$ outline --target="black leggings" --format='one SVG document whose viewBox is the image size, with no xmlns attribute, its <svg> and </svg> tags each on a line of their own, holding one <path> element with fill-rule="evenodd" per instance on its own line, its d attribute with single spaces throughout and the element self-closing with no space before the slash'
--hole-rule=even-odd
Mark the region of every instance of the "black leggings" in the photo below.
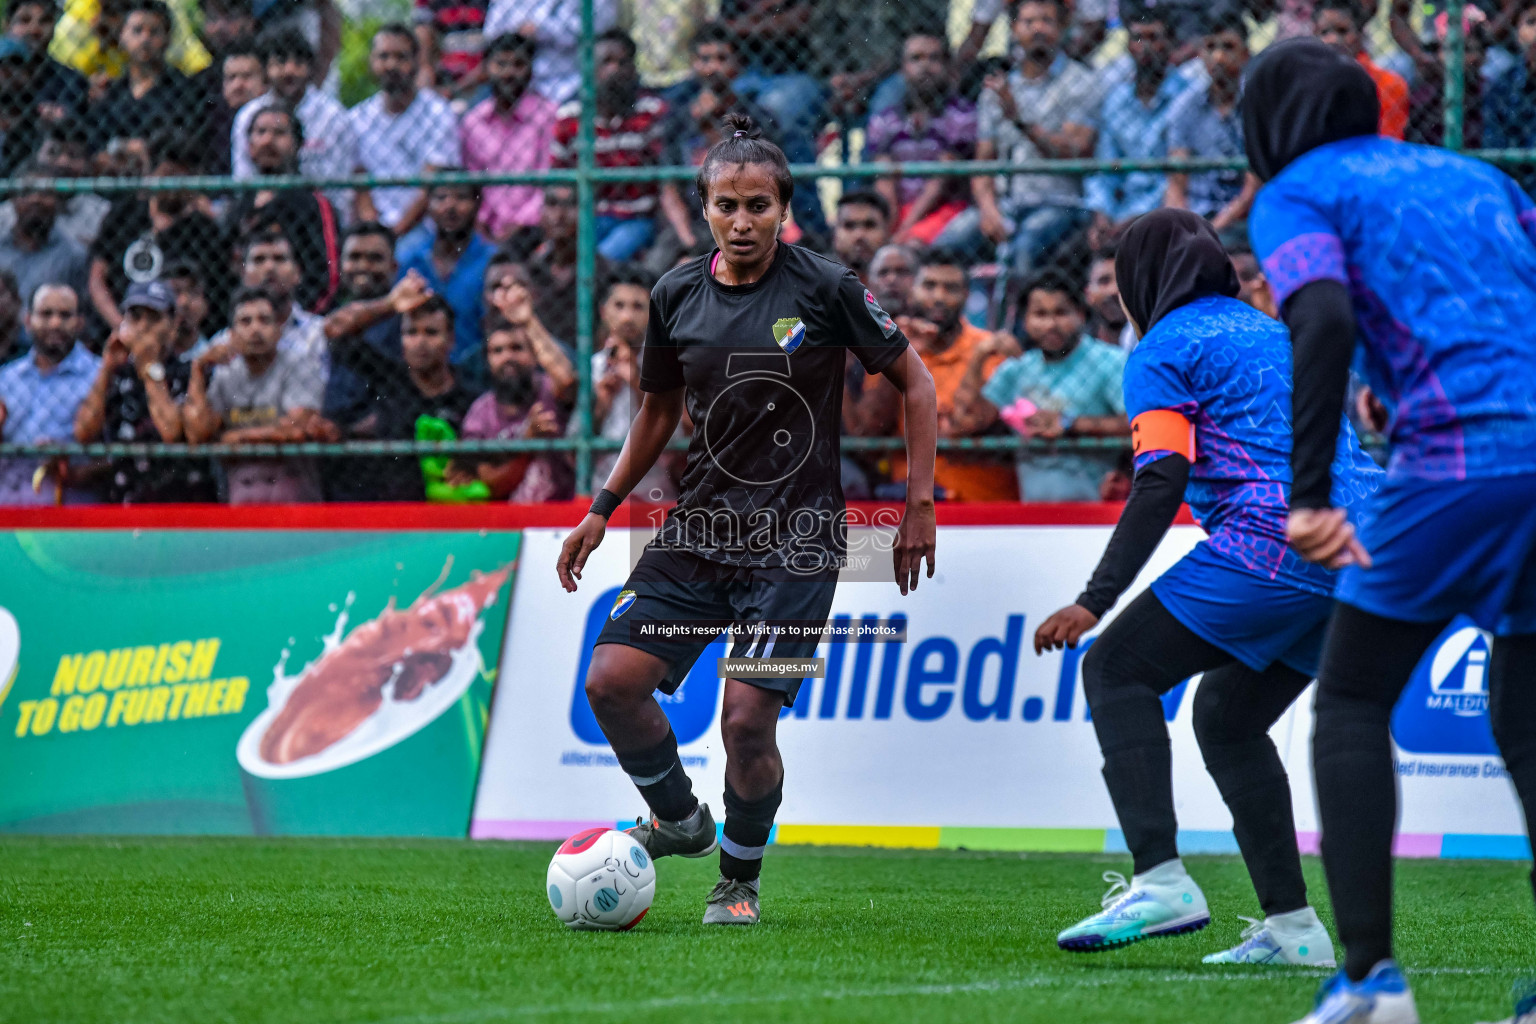
<svg viewBox="0 0 1536 1024">
<path fill-rule="evenodd" d="M 1420 658 L 1449 623 L 1412 623 L 1383 618 L 1343 604 L 1336 606 L 1325 647 L 1316 705 L 1313 757 L 1322 832 L 1322 854 L 1350 979 L 1361 980 L 1378 961 L 1392 956 L 1392 841 L 1397 819 L 1397 786 L 1389 727 L 1392 711 Z M 1536 814 L 1536 636 L 1498 638 L 1493 645 L 1488 678 L 1492 730 L 1523 807 L 1528 829 Z"/>
<path fill-rule="evenodd" d="M 1305 908 L 1307 900 L 1296 841 L 1289 782 L 1268 730 L 1311 682 L 1303 673 L 1278 663 L 1259 673 L 1190 631 L 1148 590 L 1128 606 L 1092 645 L 1084 658 L 1085 691 L 1105 761 L 1103 773 L 1138 874 L 1178 856 L 1170 743 L 1160 696 L 1190 676 L 1204 672 L 1194 700 L 1194 726 L 1204 760 L 1232 814 L 1235 834 L 1266 916 Z"/>
</svg>

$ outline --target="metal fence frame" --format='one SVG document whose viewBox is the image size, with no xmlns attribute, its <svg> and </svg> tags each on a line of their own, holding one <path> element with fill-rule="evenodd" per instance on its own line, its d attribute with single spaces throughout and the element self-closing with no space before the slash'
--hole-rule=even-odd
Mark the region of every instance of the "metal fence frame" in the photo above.
<svg viewBox="0 0 1536 1024">
<path fill-rule="evenodd" d="M 484 186 L 570 184 L 576 187 L 578 204 L 576 369 L 579 383 L 575 409 L 577 433 L 566 438 L 436 442 L 411 441 L 261 444 L 254 445 L 131 443 L 91 444 L 0 444 L 0 456 L 162 457 L 257 456 L 387 456 L 574 451 L 578 493 L 586 493 L 594 452 L 619 450 L 623 442 L 593 436 L 591 363 L 595 324 L 595 186 L 615 182 L 692 181 L 698 169 L 690 167 L 598 168 L 594 159 L 596 82 L 593 45 L 581 47 L 582 105 L 575 168 L 518 173 L 448 172 L 419 176 L 322 178 L 270 176 L 243 180 L 206 176 L 149 178 L 75 178 L 29 179 L 28 190 L 44 189 L 66 194 L 177 190 L 212 193 L 293 188 L 322 189 L 469 184 Z M 897 174 L 922 177 L 1038 173 L 1084 176 L 1134 171 L 1189 172 L 1248 169 L 1245 159 L 1213 159 L 1100 161 L 1084 159 L 1013 162 L 999 160 L 791 166 L 796 179 L 860 180 Z M 1465 111 L 1465 40 L 1462 17 L 1468 0 L 1447 0 L 1446 77 L 1444 92 L 1444 147 L 1505 166 L 1536 164 L 1536 150 L 1463 150 Z M 1121 450 L 1126 446 L 1122 438 L 1088 438 L 1053 441 L 1004 437 L 938 439 L 939 451 Z M 902 438 L 841 438 L 843 450 L 889 450 L 903 447 Z M 593 0 L 581 0 L 582 38 L 594 40 Z"/>
</svg>

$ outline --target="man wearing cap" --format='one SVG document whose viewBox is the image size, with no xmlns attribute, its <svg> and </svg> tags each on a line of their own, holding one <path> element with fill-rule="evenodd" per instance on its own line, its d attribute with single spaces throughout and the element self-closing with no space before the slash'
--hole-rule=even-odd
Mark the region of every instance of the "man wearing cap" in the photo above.
<svg viewBox="0 0 1536 1024">
<path fill-rule="evenodd" d="M 167 284 L 159 280 L 132 284 L 123 302 L 124 318 L 107 341 L 97 378 L 75 417 L 75 438 L 82 443 L 182 442 L 184 434 L 182 407 L 190 384 L 190 365 L 173 356 L 175 294 Z M 215 498 L 211 475 L 205 461 L 175 458 L 122 457 L 114 460 L 105 490 L 108 501 L 130 503 L 210 501 Z"/>
</svg>

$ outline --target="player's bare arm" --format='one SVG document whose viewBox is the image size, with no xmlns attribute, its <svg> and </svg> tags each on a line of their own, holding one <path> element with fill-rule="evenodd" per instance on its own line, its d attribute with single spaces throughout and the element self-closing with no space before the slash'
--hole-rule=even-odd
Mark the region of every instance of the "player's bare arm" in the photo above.
<svg viewBox="0 0 1536 1024">
<path fill-rule="evenodd" d="M 903 595 L 917 588 L 922 561 L 927 561 L 927 575 L 932 578 L 935 568 L 936 527 L 933 478 L 937 431 L 937 400 L 933 378 L 915 349 L 910 346 L 882 373 L 901 394 L 904 407 L 908 469 L 906 510 L 899 528 L 893 553 L 895 577 Z"/>
</svg>

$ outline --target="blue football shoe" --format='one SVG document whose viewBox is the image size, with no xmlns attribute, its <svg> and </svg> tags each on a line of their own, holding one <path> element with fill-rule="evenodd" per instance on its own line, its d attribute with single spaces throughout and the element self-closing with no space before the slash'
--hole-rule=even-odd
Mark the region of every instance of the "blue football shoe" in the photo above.
<svg viewBox="0 0 1536 1024">
<path fill-rule="evenodd" d="M 1403 974 L 1393 960 L 1383 960 L 1375 966 L 1367 977 L 1359 982 L 1351 982 L 1342 970 L 1325 981 L 1319 991 L 1313 1011 L 1295 1024 L 1420 1024 L 1411 991 Z"/>
</svg>

